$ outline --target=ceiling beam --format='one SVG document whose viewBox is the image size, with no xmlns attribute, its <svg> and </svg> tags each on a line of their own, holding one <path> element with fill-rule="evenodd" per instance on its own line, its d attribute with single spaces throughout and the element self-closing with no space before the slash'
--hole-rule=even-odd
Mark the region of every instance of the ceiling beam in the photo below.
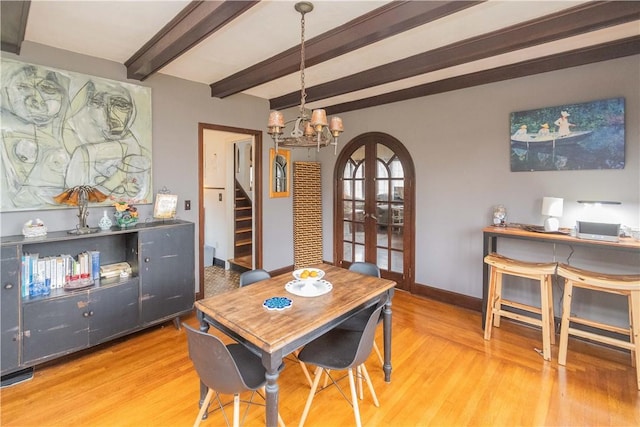
<svg viewBox="0 0 640 427">
<path fill-rule="evenodd" d="M 493 56 L 557 40 L 579 34 L 640 19 L 640 2 L 612 1 L 614 2 L 592 2 L 486 34 L 475 37 L 374 68 L 312 87 L 306 89 L 307 103 L 364 89 Z M 270 100 L 271 109 L 279 110 L 299 105 L 300 101 L 299 90 Z"/>
<path fill-rule="evenodd" d="M 628 38 L 530 60 L 437 81 L 376 96 L 326 107 L 326 111 L 328 115 L 357 110 L 436 94 L 501 81 L 598 62 L 634 55 L 640 54 L 640 35 Z"/>
<path fill-rule="evenodd" d="M 2 1 L 0 4 L 0 50 L 20 55 L 21 45 L 24 40 L 28 16 L 31 3 L 30 1 Z"/>
<path fill-rule="evenodd" d="M 260 0 L 252 1 L 227 0 L 229 1 L 192 1 L 185 8 L 129 59 L 125 63 L 128 78 L 142 81 L 213 33 L 217 31 L 255 5 Z"/>
<path fill-rule="evenodd" d="M 312 66 L 376 42 L 483 2 L 484 1 L 394 1 L 305 42 L 305 65 Z M 211 96 L 223 98 L 295 72 L 300 69 L 300 44 L 283 52 L 210 85 L 211 89 Z"/>
</svg>

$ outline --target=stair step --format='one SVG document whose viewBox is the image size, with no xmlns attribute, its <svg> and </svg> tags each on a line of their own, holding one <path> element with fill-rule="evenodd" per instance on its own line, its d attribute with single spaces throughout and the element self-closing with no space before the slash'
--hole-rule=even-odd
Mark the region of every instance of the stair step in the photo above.
<svg viewBox="0 0 640 427">
<path fill-rule="evenodd" d="M 236 247 L 241 246 L 251 245 L 252 243 L 252 239 L 246 239 L 244 240 L 240 240 L 236 241 L 235 245 Z"/>
<path fill-rule="evenodd" d="M 237 228 L 235 231 L 236 234 L 250 232 L 252 231 L 252 227 L 247 227 L 245 228 Z"/>
<path fill-rule="evenodd" d="M 237 211 L 244 210 L 242 211 L 250 210 L 253 208 L 250 206 L 245 206 L 237 207 L 236 205 L 235 210 Z"/>
<path fill-rule="evenodd" d="M 243 221 L 251 220 L 252 218 L 252 216 L 246 216 L 242 217 L 237 217 L 235 218 L 236 222 Z"/>
</svg>

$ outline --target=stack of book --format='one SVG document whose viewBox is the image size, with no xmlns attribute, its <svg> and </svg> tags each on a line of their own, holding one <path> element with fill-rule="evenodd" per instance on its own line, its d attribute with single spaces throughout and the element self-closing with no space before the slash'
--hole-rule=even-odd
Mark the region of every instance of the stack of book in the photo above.
<svg viewBox="0 0 640 427">
<path fill-rule="evenodd" d="M 85 281 L 99 279 L 100 267 L 100 251 L 88 251 L 78 254 L 76 258 L 69 255 L 63 255 L 44 257 L 40 257 L 38 253 L 25 253 L 22 257 L 21 288 L 23 297 L 48 294 L 48 290 L 62 288 L 69 283 L 80 280 Z"/>
<path fill-rule="evenodd" d="M 132 272 L 130 264 L 126 262 L 117 263 L 106 265 L 100 267 L 100 278 L 107 278 L 120 277 L 124 275 L 129 276 Z"/>
</svg>

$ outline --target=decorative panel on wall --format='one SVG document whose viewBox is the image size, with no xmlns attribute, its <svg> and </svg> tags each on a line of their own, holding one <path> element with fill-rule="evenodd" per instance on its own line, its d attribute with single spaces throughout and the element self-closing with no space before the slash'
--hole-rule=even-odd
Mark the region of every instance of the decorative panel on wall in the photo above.
<svg viewBox="0 0 640 427">
<path fill-rule="evenodd" d="M 321 182 L 321 167 L 319 162 L 294 162 L 293 190 L 294 248 L 294 264 L 296 269 L 314 265 L 322 262 L 322 206 L 321 197 L 322 193 Z"/>
</svg>

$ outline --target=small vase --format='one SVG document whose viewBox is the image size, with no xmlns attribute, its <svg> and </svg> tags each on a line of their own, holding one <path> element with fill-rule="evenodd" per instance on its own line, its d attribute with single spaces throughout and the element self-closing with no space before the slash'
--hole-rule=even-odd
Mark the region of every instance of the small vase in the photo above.
<svg viewBox="0 0 640 427">
<path fill-rule="evenodd" d="M 113 224 L 109 217 L 108 216 L 106 209 L 103 213 L 103 217 L 100 219 L 98 224 L 101 230 L 105 231 L 110 230 L 110 229 Z"/>
</svg>

